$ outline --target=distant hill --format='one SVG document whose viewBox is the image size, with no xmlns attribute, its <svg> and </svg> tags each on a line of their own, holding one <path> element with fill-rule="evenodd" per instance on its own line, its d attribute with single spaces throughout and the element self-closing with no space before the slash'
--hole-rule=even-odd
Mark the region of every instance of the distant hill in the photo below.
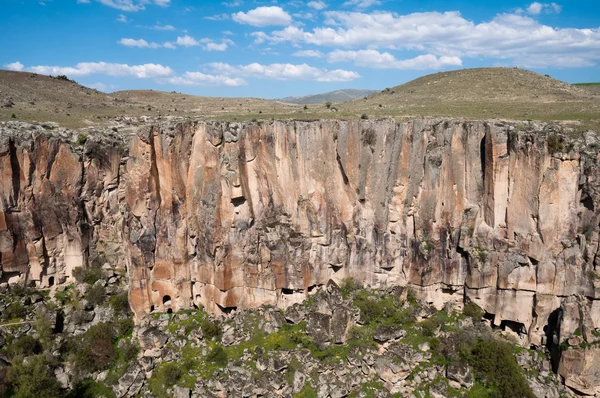
<svg viewBox="0 0 600 398">
<path fill-rule="evenodd" d="M 375 90 L 345 89 L 344 89 L 325 93 L 295 97 L 289 97 L 278 99 L 277 101 L 293 104 L 319 104 L 329 102 L 344 102 L 368 96 L 378 91 Z"/>
<path fill-rule="evenodd" d="M 523 69 L 496 67 L 455 70 L 427 75 L 397 86 L 386 89 L 371 95 L 365 99 L 359 99 L 339 105 L 340 112 L 364 112 L 370 117 L 384 117 L 390 115 L 405 117 L 437 116 L 478 119 L 547 120 L 582 120 L 600 122 L 600 95 L 587 88 L 596 86 L 581 87 L 555 79 L 550 76 Z"/>
</svg>

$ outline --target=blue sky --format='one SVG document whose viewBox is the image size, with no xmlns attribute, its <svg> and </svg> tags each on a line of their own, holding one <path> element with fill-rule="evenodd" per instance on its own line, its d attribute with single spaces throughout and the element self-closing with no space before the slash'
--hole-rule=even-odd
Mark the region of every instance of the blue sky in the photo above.
<svg viewBox="0 0 600 398">
<path fill-rule="evenodd" d="M 82 84 L 106 91 L 133 89 L 151 89 L 215 96 L 246 96 L 270 98 L 317 93 L 345 88 L 365 88 L 380 89 L 403 83 L 425 74 L 460 68 L 487 66 L 517 66 L 534 70 L 568 82 L 600 81 L 600 2 L 596 0 L 550 2 L 435 0 L 426 2 L 381 0 L 315 0 L 311 1 L 283 0 L 274 1 L 240 0 L 215 1 L 160 0 L 2 0 L 0 47 L 0 66 L 6 69 L 30 71 L 46 74 L 64 74 Z"/>
</svg>

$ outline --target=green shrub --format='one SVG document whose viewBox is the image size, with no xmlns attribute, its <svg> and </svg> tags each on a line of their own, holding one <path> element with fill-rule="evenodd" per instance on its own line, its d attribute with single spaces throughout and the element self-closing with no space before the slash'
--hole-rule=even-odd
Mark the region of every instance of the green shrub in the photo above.
<svg viewBox="0 0 600 398">
<path fill-rule="evenodd" d="M 325 106 L 328 108 L 326 109 L 330 109 L 332 105 L 332 102 L 328 101 L 325 103 Z"/>
<path fill-rule="evenodd" d="M 115 321 L 114 324 L 116 330 L 116 334 L 118 337 L 127 336 L 131 334 L 133 330 L 134 324 L 133 319 L 129 318 L 123 318 L 125 319 L 120 319 Z"/>
<path fill-rule="evenodd" d="M 395 302 L 394 296 L 389 296 L 382 298 L 369 294 L 365 291 L 359 291 L 355 296 L 353 300 L 354 306 L 358 307 L 360 311 L 360 317 L 363 323 L 368 324 L 375 323 L 385 318 L 393 318 L 400 304 Z"/>
<path fill-rule="evenodd" d="M 559 135 L 554 134 L 548 136 L 547 139 L 548 152 L 551 154 L 555 154 L 564 151 L 565 147 L 564 143 L 562 139 Z"/>
<path fill-rule="evenodd" d="M 472 302 L 468 302 L 470 303 L 465 304 L 463 310 L 463 314 L 467 316 L 472 318 L 475 322 L 481 319 L 485 314 L 484 310 L 482 309 L 476 304 Z"/>
<path fill-rule="evenodd" d="M 222 331 L 221 327 L 217 324 L 207 319 L 203 319 L 201 323 L 201 329 L 205 338 L 208 339 L 212 339 L 218 341 L 220 341 L 222 335 Z"/>
<path fill-rule="evenodd" d="M 115 337 L 115 329 L 113 323 L 100 323 L 91 327 L 76 341 L 73 361 L 75 370 L 83 374 L 90 373 L 108 368 L 111 364 L 115 356 L 113 341 Z"/>
<path fill-rule="evenodd" d="M 222 368 L 227 366 L 228 360 L 227 355 L 224 349 L 219 345 L 217 345 L 211 350 L 207 356 L 207 361 L 213 363 L 219 367 L 223 367 Z"/>
<path fill-rule="evenodd" d="M 505 398 L 521 397 L 526 398 L 534 398 L 535 396 L 523 375 L 522 370 L 517 362 L 510 344 L 492 339 L 490 340 L 481 340 L 476 343 L 472 349 L 468 361 L 478 379 L 483 381 L 488 385 L 498 389 L 500 397 Z"/>
<path fill-rule="evenodd" d="M 424 336 L 429 337 L 433 337 L 438 328 L 441 326 L 440 322 L 437 318 L 433 317 L 432 317 L 425 320 L 421 323 L 422 332 Z"/>
<path fill-rule="evenodd" d="M 76 141 L 77 145 L 82 146 L 87 142 L 88 138 L 89 137 L 85 134 L 79 134 Z"/>
<path fill-rule="evenodd" d="M 82 283 L 94 284 L 99 279 L 103 278 L 104 273 L 101 267 L 91 266 L 93 267 L 75 267 L 72 272 L 73 277 L 79 282 Z"/>
<path fill-rule="evenodd" d="M 11 344 L 9 346 L 8 350 L 11 357 L 22 356 L 24 357 L 27 356 L 40 354 L 42 351 L 42 346 L 40 342 L 36 339 L 29 335 L 23 335 Z"/>
<path fill-rule="evenodd" d="M 340 283 L 340 287 L 342 294 L 342 298 L 346 299 L 354 293 L 362 288 L 362 286 L 359 282 L 352 278 L 344 278 Z"/>
<path fill-rule="evenodd" d="M 158 374 L 158 379 L 164 387 L 169 387 L 174 385 L 182 378 L 182 373 L 180 367 L 175 363 L 171 362 L 167 363 L 160 368 Z"/>
<path fill-rule="evenodd" d="M 127 314 L 130 312 L 130 308 L 128 298 L 128 291 L 124 291 L 112 296 L 111 295 L 109 302 L 110 306 L 116 314 Z"/>
<path fill-rule="evenodd" d="M 13 386 L 14 393 L 13 397 L 18 398 L 42 397 L 46 398 L 63 397 L 60 385 L 51 371 L 48 363 L 42 355 L 30 356 L 26 362 L 21 362 L 13 363 L 13 366 L 8 367 L 8 380 Z"/>
<path fill-rule="evenodd" d="M 4 311 L 2 315 L 4 320 L 8 321 L 11 320 L 22 320 L 26 317 L 27 313 L 25 306 L 20 302 L 14 302 L 7 307 Z"/>
<path fill-rule="evenodd" d="M 101 304 L 105 302 L 107 298 L 106 291 L 103 285 L 95 284 L 85 293 L 85 298 L 91 305 L 96 306 Z"/>
</svg>

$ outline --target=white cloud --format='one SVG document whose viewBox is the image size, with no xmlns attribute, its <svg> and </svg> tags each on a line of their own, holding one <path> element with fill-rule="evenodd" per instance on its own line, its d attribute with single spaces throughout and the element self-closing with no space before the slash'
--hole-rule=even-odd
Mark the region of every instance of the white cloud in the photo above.
<svg viewBox="0 0 600 398">
<path fill-rule="evenodd" d="M 176 43 L 177 45 L 186 47 L 199 46 L 201 43 L 192 37 L 188 35 L 186 35 L 182 37 L 177 37 Z"/>
<path fill-rule="evenodd" d="M 212 63 L 207 66 L 212 72 L 228 76 L 241 76 L 280 80 L 308 80 L 326 82 L 333 82 L 350 81 L 361 77 L 357 72 L 338 69 L 334 70 L 321 69 L 304 64 L 296 65 L 287 63 L 285 64 L 275 63 L 277 64 L 264 65 L 257 63 L 253 63 L 246 65 L 233 66 L 225 63 Z"/>
<path fill-rule="evenodd" d="M 148 48 L 158 48 L 163 46 L 159 44 L 154 42 L 150 42 L 150 43 L 143 39 L 138 39 L 138 40 L 130 38 L 123 38 L 118 41 L 119 44 L 129 47 Z"/>
<path fill-rule="evenodd" d="M 156 24 L 156 25 L 148 27 L 148 29 L 150 29 L 160 31 L 175 31 L 176 29 L 174 26 L 170 25 L 164 25 Z"/>
<path fill-rule="evenodd" d="M 226 50 L 228 46 L 227 43 L 222 43 L 218 44 L 213 42 L 211 42 L 202 46 L 202 48 L 206 51 L 224 51 Z"/>
<path fill-rule="evenodd" d="M 25 66 L 21 63 L 17 61 L 12 63 L 6 64 L 4 66 L 6 69 L 14 71 L 23 71 L 24 67 Z"/>
<path fill-rule="evenodd" d="M 376 50 L 369 50 L 349 51 L 335 50 L 327 56 L 329 62 L 346 62 L 351 61 L 358 66 L 381 69 L 394 69 L 413 70 L 436 69 L 442 69 L 449 66 L 461 66 L 463 61 L 458 57 L 453 57 L 445 56 L 437 57 L 431 54 L 421 55 L 411 59 L 401 60 L 396 59 L 393 55 L 386 52 L 382 53 Z"/>
<path fill-rule="evenodd" d="M 280 7 L 274 6 L 268 7 L 261 7 L 248 11 L 247 13 L 239 12 L 232 15 L 233 20 L 241 24 L 248 24 L 254 26 L 283 25 L 289 25 L 292 21 L 291 16 Z"/>
<path fill-rule="evenodd" d="M 98 0 L 101 4 L 117 9 L 124 11 L 133 12 L 144 10 L 146 4 L 154 4 L 162 7 L 166 7 L 170 5 L 170 0 L 136 0 L 138 1 L 130 0 Z M 82 0 L 78 0 L 78 3 L 89 3 L 89 1 Z"/>
<path fill-rule="evenodd" d="M 262 32 L 253 32 L 250 34 L 253 38 L 254 36 L 254 43 L 257 44 L 261 44 L 265 42 L 269 37 L 266 33 Z"/>
<path fill-rule="evenodd" d="M 317 50 L 300 50 L 302 51 L 297 51 L 292 54 L 292 56 L 299 57 L 310 57 L 319 58 L 323 56 L 323 53 Z"/>
<path fill-rule="evenodd" d="M 89 4 L 90 2 L 90 0 L 77 0 L 76 3 L 79 4 Z"/>
<path fill-rule="evenodd" d="M 54 66 L 34 66 L 25 68 L 25 70 L 41 74 L 52 75 L 66 75 L 69 77 L 77 77 L 98 74 L 113 76 L 125 76 L 139 78 L 148 78 L 167 77 L 174 74 L 173 70 L 169 67 L 158 64 L 131 65 L 123 64 L 100 62 L 81 62 L 72 67 Z"/>
<path fill-rule="evenodd" d="M 294 12 L 293 17 L 301 19 L 308 19 L 313 20 L 315 16 L 313 13 L 307 12 L 298 12 L 300 13 L 295 13 Z"/>
<path fill-rule="evenodd" d="M 176 49 L 176 47 L 173 43 L 169 42 L 166 42 L 162 45 L 166 48 L 172 49 Z"/>
<path fill-rule="evenodd" d="M 343 6 L 354 6 L 357 8 L 362 9 L 367 8 L 373 5 L 380 5 L 382 1 L 376 0 L 350 0 L 343 3 Z"/>
<path fill-rule="evenodd" d="M 203 38 L 197 41 L 195 38 L 187 35 L 181 37 L 177 37 L 176 43 L 168 43 L 173 46 L 167 48 L 174 48 L 174 45 L 174 44 L 185 47 L 201 46 L 203 50 L 208 51 L 225 51 L 228 47 L 228 45 L 232 45 L 235 43 L 229 39 L 223 39 L 221 43 L 216 43 L 211 39 L 207 38 Z"/>
<path fill-rule="evenodd" d="M 126 16 L 122 14 L 119 14 L 118 19 L 117 17 L 116 21 L 124 23 L 127 23 L 128 21 Z"/>
<path fill-rule="evenodd" d="M 320 0 L 315 0 L 317 1 L 309 1 L 307 4 L 307 6 L 316 10 L 320 10 L 326 8 L 327 6 L 328 5 L 324 2 Z"/>
<path fill-rule="evenodd" d="M 509 60 L 513 63 L 523 67 L 558 66 L 593 66 L 600 60 L 600 28 L 583 29 L 571 28 L 555 28 L 541 24 L 528 16 L 513 14 L 500 14 L 488 22 L 476 23 L 466 19 L 458 12 L 429 12 L 400 15 L 389 12 L 366 13 L 330 11 L 324 14 L 334 27 L 318 27 L 309 31 L 295 26 L 290 26 L 285 29 L 254 37 L 263 41 L 269 41 L 273 43 L 290 42 L 294 44 L 306 43 L 319 46 L 384 48 L 416 51 L 437 56 L 484 58 L 499 60 Z"/>
<path fill-rule="evenodd" d="M 177 85 L 215 85 L 219 86 L 223 85 L 232 87 L 245 85 L 246 81 L 240 78 L 234 78 L 223 75 L 212 75 L 199 72 L 186 72 L 181 76 L 176 76 L 158 80 L 159 83 L 167 83 Z"/>
<path fill-rule="evenodd" d="M 236 1 L 226 2 L 222 2 L 221 4 L 227 7 L 237 7 L 242 5 L 243 3 L 243 1 L 239 0 L 234 0 Z"/>
<path fill-rule="evenodd" d="M 221 32 L 223 35 L 229 36 L 233 36 L 235 35 L 232 31 L 226 30 Z"/>
<path fill-rule="evenodd" d="M 217 14 L 215 15 L 202 17 L 205 19 L 210 20 L 220 21 L 221 20 L 225 20 L 229 19 L 229 14 Z"/>
<path fill-rule="evenodd" d="M 528 14 L 533 15 L 538 15 L 543 12 L 548 14 L 553 13 L 559 13 L 562 11 L 562 7 L 556 3 L 552 2 L 553 3 L 548 3 L 533 2 L 526 10 Z"/>
</svg>

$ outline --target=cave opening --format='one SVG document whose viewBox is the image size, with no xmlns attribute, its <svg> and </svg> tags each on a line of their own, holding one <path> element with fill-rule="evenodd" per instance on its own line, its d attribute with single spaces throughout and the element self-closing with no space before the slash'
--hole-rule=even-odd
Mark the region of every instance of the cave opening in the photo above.
<svg viewBox="0 0 600 398">
<path fill-rule="evenodd" d="M 48 282 L 48 286 L 50 287 L 54 286 L 55 280 L 54 276 L 50 276 L 52 277 L 49 277 Z"/>
</svg>

